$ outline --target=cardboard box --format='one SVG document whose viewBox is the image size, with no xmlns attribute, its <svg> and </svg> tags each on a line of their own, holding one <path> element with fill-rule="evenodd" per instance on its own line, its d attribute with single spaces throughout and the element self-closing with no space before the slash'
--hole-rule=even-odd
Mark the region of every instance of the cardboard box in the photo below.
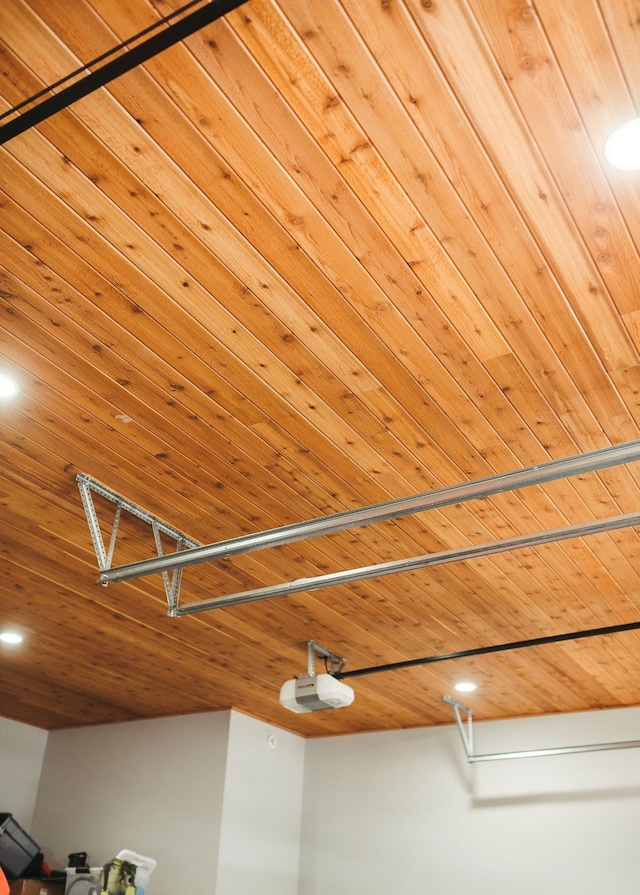
<svg viewBox="0 0 640 895">
<path fill-rule="evenodd" d="M 10 889 L 10 895 L 64 895 L 65 887 L 65 880 L 45 880 L 23 879 L 18 879 L 11 882 Z"/>
</svg>

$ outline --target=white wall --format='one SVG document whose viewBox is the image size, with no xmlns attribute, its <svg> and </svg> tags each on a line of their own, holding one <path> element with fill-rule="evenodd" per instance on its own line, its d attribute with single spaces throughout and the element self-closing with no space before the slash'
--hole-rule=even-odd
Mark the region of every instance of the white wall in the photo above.
<svg viewBox="0 0 640 895">
<path fill-rule="evenodd" d="M 302 807 L 305 740 L 236 712 L 232 712 L 222 817 L 222 826 L 216 889 L 216 895 L 247 895 L 254 892 L 264 895 L 297 895 Z"/>
<path fill-rule="evenodd" d="M 640 765 L 638 749 L 467 765 L 456 727 L 340 737 L 306 742 L 300 895 L 424 895 L 425 891 L 439 895 L 508 895 L 516 889 L 520 895 L 538 895 L 543 891 L 568 895 L 601 895 L 602 891 L 636 892 L 640 870 Z M 476 753 L 640 739 L 640 709 L 547 718 L 475 724 Z"/>
<path fill-rule="evenodd" d="M 175 895 L 179 893 L 213 893 L 221 825 L 221 810 L 227 759 L 229 712 L 223 712 L 50 732 L 31 834 L 40 844 L 53 867 L 64 868 L 68 853 L 87 850 L 92 866 L 101 866 L 124 848 L 154 858 L 158 863 L 149 887 L 150 895 Z"/>
<path fill-rule="evenodd" d="M 0 718 L 0 811 L 12 814 L 16 822 L 28 833 L 31 828 L 47 739 L 47 733 L 37 728 Z"/>
<path fill-rule="evenodd" d="M 52 732 L 49 736 L 31 834 L 41 846 L 51 866 L 62 869 L 70 852 L 88 851 L 91 866 L 101 866 L 125 848 L 158 861 L 149 885 L 149 895 L 244 895 L 257 890 L 263 895 L 297 895 L 305 740 L 233 711 Z"/>
<path fill-rule="evenodd" d="M 602 891 L 635 892 L 640 871 L 640 749 L 468 765 L 455 727 L 339 737 L 305 741 L 234 711 L 49 733 L 0 719 L 0 808 L 9 810 L 45 851 L 53 866 L 63 867 L 69 852 L 87 850 L 94 864 L 102 864 L 124 847 L 158 859 L 149 895 L 309 895 L 425 895 L 468 895 L 510 895 L 516 886 L 519 894 L 601 895 Z M 475 724 L 476 753 L 596 742 L 640 739 L 640 709 L 631 709 L 570 716 Z M 33 807 L 41 768 L 42 774 L 34 812 Z M 300 882 L 295 882 L 300 858 Z"/>
</svg>

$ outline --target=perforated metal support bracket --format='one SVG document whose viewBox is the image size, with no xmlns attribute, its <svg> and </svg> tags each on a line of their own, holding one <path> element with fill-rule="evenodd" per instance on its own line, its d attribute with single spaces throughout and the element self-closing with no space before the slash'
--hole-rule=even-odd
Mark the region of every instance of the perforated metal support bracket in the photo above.
<svg viewBox="0 0 640 895">
<path fill-rule="evenodd" d="M 455 700 L 449 696 L 444 696 L 443 699 L 452 706 L 458 730 L 467 760 L 471 763 L 474 759 L 473 752 L 473 737 L 472 714 L 471 709 L 462 703 Z M 465 712 L 467 720 L 467 728 L 466 730 L 460 714 L 461 710 Z"/>
<path fill-rule="evenodd" d="M 176 542 L 176 553 L 201 546 L 201 544 L 185 535 L 147 511 L 91 478 L 85 474 L 78 474 L 76 478 L 89 528 L 101 575 L 98 581 L 106 586 L 109 580 L 102 576 L 111 569 L 121 516 L 123 510 L 140 519 L 151 527 L 156 546 L 158 558 L 164 556 L 161 534 L 167 536 Z M 162 575 L 168 607 L 168 615 L 175 617 L 178 613 L 179 595 L 183 568 L 179 567 L 171 571 L 162 570 Z M 94 493 L 105 498 L 115 505 L 115 512 L 110 534 L 108 550 L 105 545 L 93 498 Z"/>
</svg>

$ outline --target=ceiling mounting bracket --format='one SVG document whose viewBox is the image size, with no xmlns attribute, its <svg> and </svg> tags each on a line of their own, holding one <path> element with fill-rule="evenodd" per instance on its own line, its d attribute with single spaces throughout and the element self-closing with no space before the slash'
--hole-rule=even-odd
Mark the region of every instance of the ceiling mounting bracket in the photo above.
<svg viewBox="0 0 640 895">
<path fill-rule="evenodd" d="M 519 751 L 481 754 L 474 754 L 472 711 L 469 707 L 449 696 L 443 696 L 444 701 L 452 706 L 456 722 L 466 757 L 469 763 L 525 758 L 542 757 L 600 751 L 640 748 L 640 740 L 602 743 Z M 461 716 L 462 711 L 466 716 L 466 726 Z"/>
<path fill-rule="evenodd" d="M 346 659 L 310 640 L 307 644 L 308 672 L 308 676 L 312 677 L 316 675 L 315 668 L 315 658 L 317 654 L 325 659 L 327 673 L 335 676 L 342 671 L 346 663 Z"/>
<path fill-rule="evenodd" d="M 143 521 L 151 527 L 156 547 L 158 558 L 165 556 L 162 540 L 162 534 L 176 542 L 176 553 L 199 546 L 199 542 L 195 541 L 150 513 L 85 474 L 81 473 L 76 478 L 101 574 L 111 569 L 121 516 L 123 510 Z M 174 618 L 177 614 L 180 588 L 182 576 L 182 567 L 177 567 L 171 572 L 163 569 L 162 574 L 168 606 L 168 614 Z M 116 509 L 110 535 L 108 550 L 105 545 L 93 497 L 94 493 L 115 504 Z M 104 586 L 108 585 L 108 580 L 101 577 L 100 581 Z"/>
</svg>

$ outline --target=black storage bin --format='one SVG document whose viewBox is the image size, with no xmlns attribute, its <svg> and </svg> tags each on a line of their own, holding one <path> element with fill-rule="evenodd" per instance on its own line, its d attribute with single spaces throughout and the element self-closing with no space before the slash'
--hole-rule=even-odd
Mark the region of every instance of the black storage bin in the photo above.
<svg viewBox="0 0 640 895">
<path fill-rule="evenodd" d="M 32 865 L 36 863 L 40 856 L 39 846 L 26 834 L 9 813 L 0 813 L 0 865 L 7 876 L 14 879 L 25 875 Z"/>
</svg>

